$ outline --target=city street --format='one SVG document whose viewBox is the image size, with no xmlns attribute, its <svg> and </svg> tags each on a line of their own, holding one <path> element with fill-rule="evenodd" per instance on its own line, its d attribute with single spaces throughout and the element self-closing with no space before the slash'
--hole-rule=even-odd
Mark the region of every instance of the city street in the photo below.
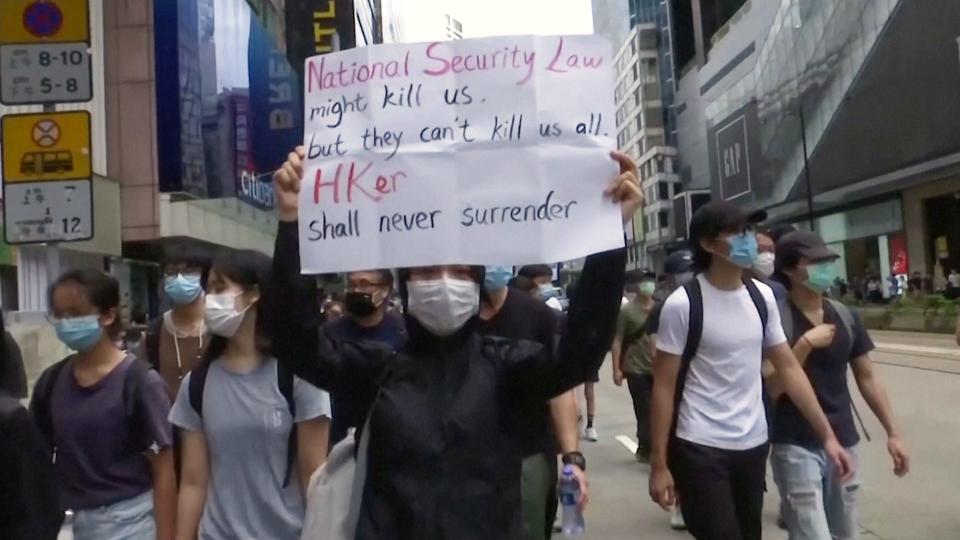
<svg viewBox="0 0 960 540">
<path fill-rule="evenodd" d="M 879 348 L 874 357 L 877 373 L 886 384 L 912 458 L 912 470 L 905 479 L 895 478 L 886 451 L 882 428 L 854 390 L 857 404 L 874 442 L 861 442 L 861 467 L 863 484 L 860 522 L 864 540 L 948 540 L 957 538 L 960 533 L 960 495 L 955 487 L 960 484 L 960 470 L 957 466 L 957 434 L 960 428 L 960 356 L 947 338 L 877 332 L 873 336 Z M 612 384 L 609 362 L 601 372 L 597 423 L 601 438 L 597 444 L 584 443 L 591 483 L 591 504 L 587 514 L 587 538 L 601 540 L 680 540 L 689 536 L 669 530 L 669 516 L 651 502 L 647 494 L 648 467 L 635 462 L 632 453 L 621 440 L 632 444 L 635 430 L 631 403 L 626 387 L 618 388 Z M 768 476 L 771 489 L 766 498 L 764 517 L 764 540 L 786 539 L 786 534 L 776 527 L 776 498 L 772 476 Z M 921 353 L 882 352 L 915 348 Z"/>
<path fill-rule="evenodd" d="M 877 372 L 886 384 L 912 458 L 912 470 L 906 478 L 898 479 L 893 476 L 886 452 L 882 428 L 855 391 L 857 406 L 874 441 L 861 443 L 863 491 L 860 522 L 863 540 L 949 540 L 957 538 L 960 527 L 960 495 L 955 488 L 960 482 L 960 468 L 956 467 L 957 445 L 956 435 L 960 429 L 960 354 L 949 337 L 885 332 L 873 332 L 879 350 L 874 355 Z M 591 501 L 587 516 L 587 540 L 681 540 L 690 536 L 669 529 L 669 516 L 651 502 L 647 494 L 648 466 L 637 464 L 629 447 L 635 444 L 632 407 L 626 387 L 618 388 L 611 383 L 609 361 L 603 367 L 598 395 L 598 425 L 602 439 L 596 443 L 583 442 L 591 483 Z M 776 527 L 776 493 L 771 490 L 766 496 L 763 540 L 783 540 L 787 535 Z M 59 540 L 71 540 L 70 531 L 64 531 Z M 920 353 L 885 352 L 914 349 Z"/>
</svg>

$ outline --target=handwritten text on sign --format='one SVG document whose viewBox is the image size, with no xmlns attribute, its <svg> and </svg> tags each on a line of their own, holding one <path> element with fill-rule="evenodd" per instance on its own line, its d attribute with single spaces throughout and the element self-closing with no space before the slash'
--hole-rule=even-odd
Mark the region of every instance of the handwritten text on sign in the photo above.
<svg viewBox="0 0 960 540">
<path fill-rule="evenodd" d="M 617 167 L 608 154 L 614 148 L 613 77 L 607 40 L 591 36 L 535 37 L 528 36 L 468 40 L 452 42 L 371 46 L 307 59 L 305 67 L 305 144 L 308 156 L 300 198 L 300 236 L 303 272 L 316 273 L 453 263 L 476 264 L 516 264 L 567 260 L 624 245 L 619 207 L 603 197 L 603 189 L 616 175 Z"/>
</svg>

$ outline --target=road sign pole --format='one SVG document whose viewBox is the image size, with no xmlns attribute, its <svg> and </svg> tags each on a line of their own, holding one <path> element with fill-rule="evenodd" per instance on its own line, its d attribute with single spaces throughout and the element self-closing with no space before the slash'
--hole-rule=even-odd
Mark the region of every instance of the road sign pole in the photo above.
<svg viewBox="0 0 960 540">
<path fill-rule="evenodd" d="M 48 286 L 52 286 L 61 273 L 60 266 L 60 250 L 57 242 L 50 242 L 45 245 L 46 271 Z M 56 112 L 56 105 L 52 103 L 43 104 L 43 112 L 50 113 Z"/>
</svg>

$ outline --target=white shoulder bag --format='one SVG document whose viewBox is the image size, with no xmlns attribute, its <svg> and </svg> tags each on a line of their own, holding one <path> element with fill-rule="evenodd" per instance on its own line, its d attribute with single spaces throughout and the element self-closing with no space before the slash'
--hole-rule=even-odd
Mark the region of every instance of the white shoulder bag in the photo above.
<svg viewBox="0 0 960 540">
<path fill-rule="evenodd" d="M 367 457 L 369 442 L 369 427 L 370 421 L 368 416 L 357 445 L 354 437 L 348 437 L 335 445 L 331 451 L 326 462 L 312 475 L 307 490 L 305 521 L 300 540 L 355 540 L 362 497 L 367 471 Z"/>
</svg>

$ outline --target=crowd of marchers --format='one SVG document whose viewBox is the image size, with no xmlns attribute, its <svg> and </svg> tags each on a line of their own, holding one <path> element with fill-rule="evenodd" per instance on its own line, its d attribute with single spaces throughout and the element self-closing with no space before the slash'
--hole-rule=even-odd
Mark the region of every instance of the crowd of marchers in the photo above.
<svg viewBox="0 0 960 540">
<path fill-rule="evenodd" d="M 172 307 L 155 320 L 135 347 L 122 340 L 119 284 L 96 268 L 66 271 L 49 288 L 49 317 L 59 339 L 75 353 L 51 361 L 33 388 L 28 410 L 19 405 L 28 392 L 14 341 L 3 342 L 0 408 L 0 538 L 56 539 L 68 510 L 76 540 L 276 538 L 399 539 L 544 539 L 552 536 L 558 508 L 558 462 L 578 496 L 564 503 L 582 511 L 588 502 L 587 464 L 579 440 L 597 440 L 594 385 L 607 352 L 612 351 L 614 383 L 628 385 L 637 417 L 637 459 L 650 465 L 649 493 L 656 503 L 675 512 L 672 524 L 699 539 L 760 539 L 765 470 L 769 460 L 780 492 L 782 522 L 792 539 L 856 538 L 861 477 L 857 473 L 858 435 L 846 373 L 849 365 L 862 395 L 885 429 L 895 474 L 905 475 L 910 465 L 886 392 L 871 368 L 872 342 L 856 312 L 824 295 L 836 282 L 836 256 L 814 232 L 763 229 L 765 215 L 719 201 L 698 209 L 690 225 L 690 249 L 672 254 L 662 272 L 625 272 L 625 249 L 591 255 L 562 303 L 550 267 L 444 265 L 349 272 L 342 301 L 323 301 L 315 277 L 301 275 L 297 219 L 304 153 L 297 148 L 274 176 L 280 220 L 273 258 L 251 251 L 170 245 L 163 264 L 165 294 Z M 614 152 L 621 171 L 603 190 L 629 223 L 644 202 L 631 158 Z M 581 414 L 573 390 L 585 384 L 587 408 Z M 340 448 L 350 467 L 330 459 Z"/>
</svg>

